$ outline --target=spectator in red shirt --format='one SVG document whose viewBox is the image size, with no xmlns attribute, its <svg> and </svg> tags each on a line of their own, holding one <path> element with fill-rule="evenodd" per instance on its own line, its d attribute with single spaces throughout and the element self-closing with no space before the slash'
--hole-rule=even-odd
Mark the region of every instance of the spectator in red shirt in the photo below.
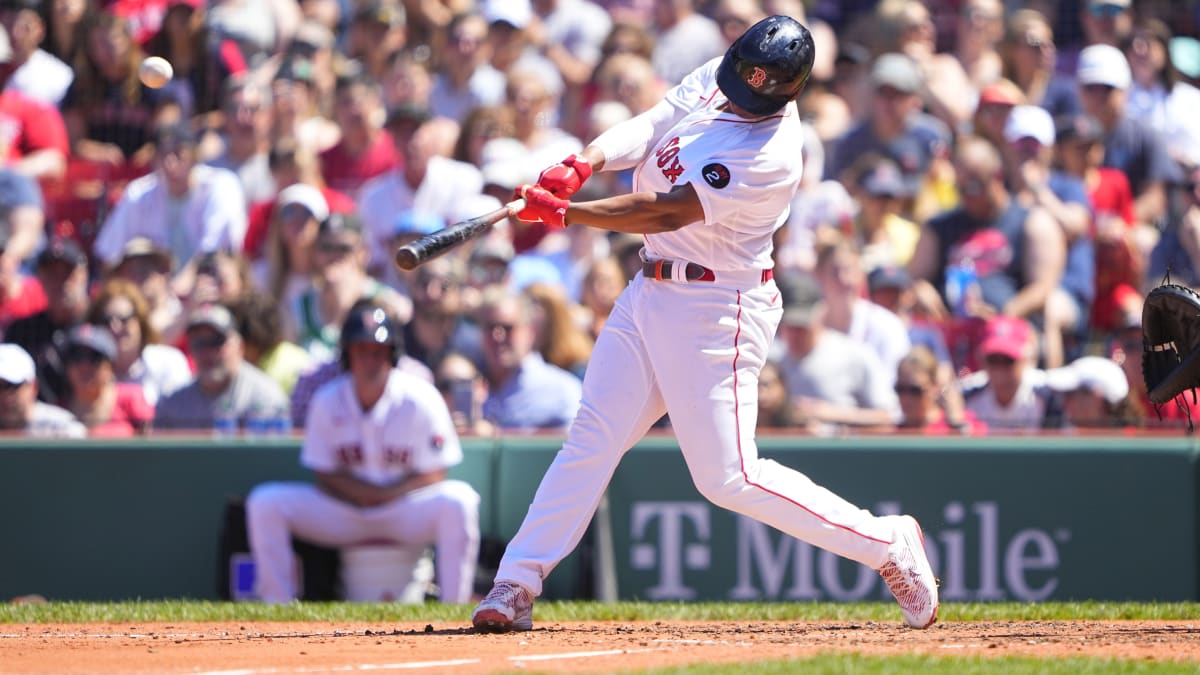
<svg viewBox="0 0 1200 675">
<path fill-rule="evenodd" d="M 365 182 L 392 169 L 398 161 L 390 134 L 380 127 L 384 117 L 381 93 L 378 85 L 362 73 L 340 77 L 335 87 L 334 118 L 343 133 L 339 143 L 320 155 L 321 169 L 326 185 L 353 198 Z"/>
<path fill-rule="evenodd" d="M 9 324 L 16 320 L 33 315 L 45 309 L 46 299 L 40 283 L 33 277 L 20 273 L 19 262 L 3 254 L 8 241 L 7 226 L 0 222 L 0 339 Z"/>
<path fill-rule="evenodd" d="M 62 115 L 54 106 L 31 97 L 5 85 L 14 72 L 13 53 L 6 30 L 0 30 L 0 89 L 0 150 L 0 161 L 19 173 L 36 178 L 61 176 L 65 170 L 69 147 Z"/>
<path fill-rule="evenodd" d="M 66 406 L 87 428 L 90 436 L 129 436 L 145 433 L 155 413 L 144 397 L 141 385 L 127 382 L 118 382 L 112 366 L 117 352 L 115 340 L 107 328 L 89 324 L 82 324 L 72 329 L 67 340 L 67 349 L 64 356 L 68 386 Z"/>
</svg>

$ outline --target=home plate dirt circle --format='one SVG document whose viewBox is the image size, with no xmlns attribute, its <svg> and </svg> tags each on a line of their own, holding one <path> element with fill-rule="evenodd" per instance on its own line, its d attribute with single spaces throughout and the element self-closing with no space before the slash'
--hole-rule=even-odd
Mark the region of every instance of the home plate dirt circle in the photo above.
<svg viewBox="0 0 1200 675">
<path fill-rule="evenodd" d="M 392 672 L 487 673 L 530 669 L 542 672 L 612 672 L 700 664 L 737 663 L 805 657 L 826 653 L 992 657 L 1016 656 L 1040 658 L 1092 657 L 1200 663 L 1200 621 L 1044 621 L 948 622 L 917 632 L 894 622 L 546 622 L 525 633 L 477 634 L 465 624 L 363 623 L 227 623 L 0 624 L 0 669 L 6 673 L 107 675 L 143 673 L 229 675 L 272 675 L 330 672 Z"/>
</svg>

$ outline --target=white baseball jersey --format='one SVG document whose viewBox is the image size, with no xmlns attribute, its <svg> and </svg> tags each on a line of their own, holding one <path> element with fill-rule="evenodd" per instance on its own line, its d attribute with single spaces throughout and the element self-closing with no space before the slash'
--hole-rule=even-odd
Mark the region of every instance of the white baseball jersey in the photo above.
<svg viewBox="0 0 1200 675">
<path fill-rule="evenodd" d="M 719 57 L 700 67 L 667 94 L 666 100 L 686 114 L 654 144 L 651 154 L 637 167 L 634 176 L 634 191 L 669 192 L 674 186 L 690 183 L 702 202 L 706 221 L 666 233 L 645 235 L 647 251 L 651 258 L 684 259 L 718 271 L 772 268 L 772 234 L 785 223 L 802 173 L 803 128 L 795 105 L 788 105 L 775 115 L 751 121 L 717 108 L 726 101 L 715 84 Z"/>
<path fill-rule="evenodd" d="M 440 393 L 430 383 L 393 369 L 383 395 L 370 411 L 363 411 L 355 395 L 350 374 L 343 374 L 318 390 L 310 405 L 301 457 L 301 465 L 318 472 L 335 472 L 346 470 L 363 481 L 378 485 L 393 483 L 415 473 L 424 473 L 450 467 L 462 461 L 462 451 L 449 411 Z"/>
<path fill-rule="evenodd" d="M 622 455 L 666 412 L 698 492 L 714 502 L 805 541 L 875 568 L 882 565 L 895 532 L 892 525 L 821 487 L 797 471 L 758 457 L 755 439 L 758 376 L 782 316 L 780 291 L 765 270 L 772 267 L 772 235 L 784 222 L 801 177 L 803 132 L 794 103 L 765 118 L 747 119 L 720 109 L 726 100 L 714 80 L 720 60 L 713 60 L 693 72 L 650 111 L 614 127 L 592 143 L 604 152 L 606 170 L 635 166 L 635 190 L 662 193 L 689 182 L 702 202 L 704 219 L 671 232 L 645 235 L 646 258 L 675 260 L 671 277 L 660 280 L 640 274 L 624 289 L 597 339 L 584 380 L 582 405 L 564 444 L 542 482 L 522 526 L 507 548 L 495 579 L 520 584 L 537 595 L 544 577 L 579 541 Z M 714 272 L 710 280 L 680 278 L 681 263 L 696 263 Z"/>
</svg>

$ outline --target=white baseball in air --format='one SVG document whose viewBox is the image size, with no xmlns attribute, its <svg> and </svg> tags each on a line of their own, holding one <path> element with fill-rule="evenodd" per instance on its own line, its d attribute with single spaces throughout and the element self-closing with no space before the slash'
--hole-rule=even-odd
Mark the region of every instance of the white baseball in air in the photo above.
<svg viewBox="0 0 1200 675">
<path fill-rule="evenodd" d="M 158 56 L 150 56 L 143 60 L 139 69 L 139 77 L 142 83 L 148 87 L 155 89 L 165 86 L 173 77 L 173 68 L 167 60 Z"/>
</svg>

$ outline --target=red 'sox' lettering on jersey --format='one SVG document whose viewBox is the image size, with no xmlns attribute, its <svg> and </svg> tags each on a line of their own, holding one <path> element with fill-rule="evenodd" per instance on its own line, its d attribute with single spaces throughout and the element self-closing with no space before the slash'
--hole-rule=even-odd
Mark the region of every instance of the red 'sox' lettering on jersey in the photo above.
<svg viewBox="0 0 1200 675">
<path fill-rule="evenodd" d="M 344 466 L 351 466 L 363 464 L 363 452 L 361 447 L 357 445 L 351 446 L 344 446 L 337 448 L 336 453 L 339 465 Z"/>
<path fill-rule="evenodd" d="M 411 447 L 387 447 L 384 451 L 385 464 L 392 465 L 406 466 L 411 462 L 411 458 L 413 451 Z"/>
<path fill-rule="evenodd" d="M 685 169 L 679 162 L 677 158 L 679 151 L 679 137 L 673 137 L 655 153 L 657 160 L 657 165 L 665 176 L 673 185 Z"/>
</svg>

